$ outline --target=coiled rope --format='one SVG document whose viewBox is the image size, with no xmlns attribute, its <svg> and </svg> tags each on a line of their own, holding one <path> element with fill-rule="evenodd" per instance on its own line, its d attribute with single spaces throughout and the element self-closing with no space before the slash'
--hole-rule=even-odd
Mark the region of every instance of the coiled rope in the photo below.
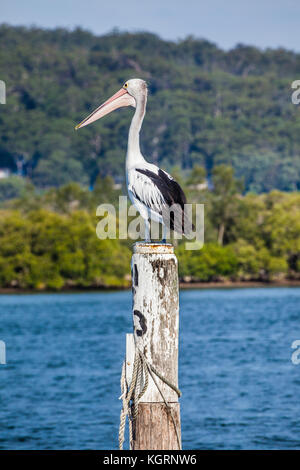
<svg viewBox="0 0 300 470">
<path fill-rule="evenodd" d="M 155 377 L 156 376 L 178 394 L 178 398 L 182 395 L 178 388 L 159 373 L 147 360 L 144 355 L 136 345 L 135 350 L 135 356 L 131 383 L 129 388 L 126 379 L 126 362 L 123 363 L 120 383 L 121 387 L 121 391 L 122 407 L 120 416 L 119 439 L 119 449 L 122 451 L 125 437 L 126 420 L 128 415 L 129 425 L 129 436 L 130 448 L 132 448 L 133 438 L 133 423 L 136 419 L 138 414 L 138 405 L 141 398 L 147 389 L 149 382 L 149 373 L 156 386 L 166 406 L 167 412 L 170 413 L 175 430 L 179 449 L 181 449 L 181 442 L 177 426 L 174 417 L 172 408 L 166 400 L 162 391 Z"/>
</svg>

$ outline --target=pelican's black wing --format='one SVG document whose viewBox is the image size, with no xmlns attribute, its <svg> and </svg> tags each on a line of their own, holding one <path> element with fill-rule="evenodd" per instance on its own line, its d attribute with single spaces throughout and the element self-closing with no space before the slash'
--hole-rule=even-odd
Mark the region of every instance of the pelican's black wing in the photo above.
<svg viewBox="0 0 300 470">
<path fill-rule="evenodd" d="M 151 209 L 159 212 L 162 217 L 165 224 L 177 232 L 186 234 L 190 233 L 193 226 L 185 211 L 186 197 L 180 185 L 166 172 L 158 168 L 156 172 L 146 168 L 135 168 L 135 170 L 138 174 L 143 175 L 147 179 L 137 177 L 136 180 L 140 180 L 140 184 L 134 185 L 131 189 L 136 197 L 138 199 Z M 149 193 L 148 197 L 145 197 L 145 188 L 139 192 L 140 185 L 148 184 L 149 186 L 150 180 L 152 184 L 149 187 Z M 156 204 L 158 200 L 160 204 Z"/>
</svg>

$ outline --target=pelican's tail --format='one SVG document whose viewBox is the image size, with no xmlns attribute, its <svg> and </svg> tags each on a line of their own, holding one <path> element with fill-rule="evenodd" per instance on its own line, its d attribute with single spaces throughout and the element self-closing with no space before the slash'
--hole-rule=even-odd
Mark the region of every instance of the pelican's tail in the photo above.
<svg viewBox="0 0 300 470">
<path fill-rule="evenodd" d="M 176 232 L 181 235 L 189 236 L 195 231 L 195 227 L 190 217 L 190 216 L 184 208 L 178 204 L 173 204 L 171 207 L 163 209 L 162 214 L 163 221 L 167 228 L 172 230 Z"/>
</svg>

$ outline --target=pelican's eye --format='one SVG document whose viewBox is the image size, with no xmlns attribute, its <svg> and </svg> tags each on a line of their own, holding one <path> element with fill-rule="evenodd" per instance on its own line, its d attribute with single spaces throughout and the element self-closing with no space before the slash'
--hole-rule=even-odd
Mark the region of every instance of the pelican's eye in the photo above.
<svg viewBox="0 0 300 470">
<path fill-rule="evenodd" d="M 128 84 L 126 82 L 124 85 L 124 88 L 127 88 L 128 86 Z"/>
</svg>

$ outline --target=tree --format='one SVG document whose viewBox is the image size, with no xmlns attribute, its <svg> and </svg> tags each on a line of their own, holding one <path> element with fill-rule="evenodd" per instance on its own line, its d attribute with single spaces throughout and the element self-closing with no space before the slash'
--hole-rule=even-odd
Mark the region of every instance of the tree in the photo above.
<svg viewBox="0 0 300 470">
<path fill-rule="evenodd" d="M 238 204 L 239 206 L 238 194 L 243 190 L 243 184 L 241 180 L 236 180 L 234 177 L 234 173 L 233 169 L 224 165 L 219 165 L 214 168 L 212 174 L 213 192 L 211 198 L 211 217 L 218 226 L 218 230 L 217 241 L 219 245 L 223 245 L 224 238 L 226 229 L 231 222 L 238 216 Z"/>
</svg>

